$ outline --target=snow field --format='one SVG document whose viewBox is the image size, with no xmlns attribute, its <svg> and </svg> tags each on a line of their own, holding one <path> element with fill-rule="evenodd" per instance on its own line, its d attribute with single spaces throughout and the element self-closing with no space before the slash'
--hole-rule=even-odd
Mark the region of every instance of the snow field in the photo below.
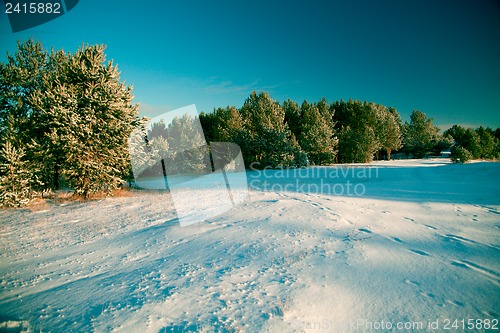
<svg viewBox="0 0 500 333">
<path fill-rule="evenodd" d="M 499 319 L 500 296 L 499 230 L 500 226 L 499 163 L 480 163 L 457 166 L 442 160 L 421 161 L 381 162 L 369 165 L 380 167 L 377 177 L 347 177 L 336 181 L 345 183 L 346 179 L 365 186 L 365 196 L 339 196 L 328 193 L 304 193 L 290 186 L 287 192 L 251 190 L 248 200 L 234 209 L 201 223 L 180 227 L 175 217 L 171 197 L 166 193 L 141 192 L 132 197 L 109 198 L 94 202 L 53 205 L 44 211 L 0 210 L 0 313 L 5 320 L 29 322 L 30 328 L 37 331 L 155 332 L 184 331 L 219 332 L 286 332 L 371 331 L 369 323 L 427 323 L 438 320 L 442 326 L 445 319 Z M 294 184 L 296 179 L 276 178 L 269 171 L 265 179 L 274 184 Z M 265 176 L 250 172 L 247 179 L 263 181 Z M 318 183 L 318 177 L 302 177 L 301 182 Z"/>
</svg>

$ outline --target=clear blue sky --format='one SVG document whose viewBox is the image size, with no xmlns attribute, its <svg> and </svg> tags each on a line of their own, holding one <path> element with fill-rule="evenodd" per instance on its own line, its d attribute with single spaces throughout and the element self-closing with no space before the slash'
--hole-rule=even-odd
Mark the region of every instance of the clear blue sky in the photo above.
<svg viewBox="0 0 500 333">
<path fill-rule="evenodd" d="M 210 111 L 215 107 L 231 105 L 240 106 L 253 90 L 265 90 L 281 103 L 284 99 L 316 101 L 323 96 L 332 101 L 349 98 L 372 101 L 397 108 L 405 121 L 413 109 L 418 109 L 433 117 L 436 124 L 445 127 L 455 123 L 472 126 L 500 127 L 500 2 L 495 0 L 463 1 L 414 0 L 264 1 L 143 1 L 81 0 L 76 7 L 63 16 L 45 24 L 22 32 L 12 33 L 5 13 L 0 14 L 0 49 L 14 53 L 17 40 L 25 40 L 30 37 L 40 40 L 44 46 L 74 52 L 82 43 L 107 45 L 107 55 L 117 63 L 126 82 L 134 85 L 135 102 L 141 102 L 141 113 L 153 116 L 160 112 L 195 103 L 199 111 Z M 2 51 L 1 61 L 6 61 Z"/>
</svg>

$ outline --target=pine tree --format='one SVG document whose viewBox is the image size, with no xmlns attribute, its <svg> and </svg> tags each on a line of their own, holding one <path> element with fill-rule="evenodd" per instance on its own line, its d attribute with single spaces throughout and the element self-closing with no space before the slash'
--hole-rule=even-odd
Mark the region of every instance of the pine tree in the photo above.
<svg viewBox="0 0 500 333">
<path fill-rule="evenodd" d="M 132 171 L 134 176 L 138 176 L 143 174 L 151 165 L 149 165 L 150 157 L 150 150 L 146 143 L 148 143 L 146 130 L 144 124 L 145 126 L 146 120 L 142 125 L 132 131 L 130 135 L 128 140 L 129 154 L 131 161 L 131 165 Z"/>
<path fill-rule="evenodd" d="M 470 128 L 466 129 L 458 125 L 454 125 L 443 133 L 452 137 L 455 142 L 454 146 L 461 147 L 467 150 L 472 156 L 471 158 L 476 158 L 495 159 L 500 157 L 499 141 L 495 136 L 495 132 L 489 128 L 479 127 L 474 130 Z M 458 152 L 460 150 L 454 150 Z"/>
<path fill-rule="evenodd" d="M 42 79 L 44 75 L 52 69 L 48 53 L 43 49 L 41 44 L 30 39 L 23 43 L 18 42 L 16 53 L 13 55 L 7 54 L 7 63 L 0 63 L 0 140 L 7 138 L 12 134 L 16 134 L 16 139 L 22 142 L 28 142 L 30 138 L 37 135 L 33 132 L 34 119 L 37 111 L 33 106 L 30 99 L 33 92 L 42 89 Z M 10 129 L 9 133 L 5 132 Z"/>
<path fill-rule="evenodd" d="M 207 172 L 209 168 L 211 169 L 210 163 L 209 150 L 201 127 L 200 127 L 198 118 L 185 114 L 185 115 L 174 118 L 167 128 L 167 140 L 170 154 L 172 157 L 168 164 L 168 171 L 171 173 L 200 173 Z"/>
<path fill-rule="evenodd" d="M 48 73 L 55 70 L 52 60 L 55 53 L 50 54 L 42 48 L 41 44 L 30 39 L 22 43 L 18 41 L 17 50 L 14 55 L 7 54 L 7 63 L 0 63 L 0 145 L 5 144 L 9 140 L 17 146 L 22 148 L 24 155 L 23 160 L 30 161 L 42 170 L 45 164 L 35 161 L 35 151 L 32 144 L 33 140 L 37 140 L 44 134 L 39 131 L 39 110 L 33 105 L 32 98 L 33 94 L 44 89 L 44 76 Z M 47 180 L 42 172 L 37 174 L 45 184 Z"/>
<path fill-rule="evenodd" d="M 246 164 L 249 165 L 253 162 L 258 162 L 260 167 L 279 167 L 296 166 L 304 160 L 301 154 L 301 150 L 296 141 L 293 139 L 292 134 L 285 120 L 285 113 L 282 107 L 265 92 L 258 94 L 254 91 L 245 102 L 240 111 L 243 127 L 243 133 L 240 133 L 237 144 L 241 147 Z"/>
<path fill-rule="evenodd" d="M 53 157 L 56 176 L 60 172 L 74 189 L 75 193 L 86 197 L 95 192 L 111 190 L 118 187 L 129 172 L 128 139 L 130 133 L 138 125 L 137 106 L 132 104 L 131 88 L 120 82 L 118 67 L 111 62 L 105 63 L 104 46 L 82 46 L 76 53 L 70 56 L 62 65 L 62 74 L 59 78 L 47 77 L 45 81 L 49 83 L 46 90 L 35 95 L 34 100 L 41 113 L 41 117 L 46 128 L 45 141 L 38 145 L 40 152 Z"/>
<path fill-rule="evenodd" d="M 202 126 L 205 137 L 208 143 L 213 142 L 232 142 L 234 143 L 239 132 L 243 130 L 243 125 L 241 115 L 238 109 L 233 106 L 228 106 L 223 108 L 221 106 L 210 113 L 201 113 L 199 118 Z"/>
<path fill-rule="evenodd" d="M 471 153 L 465 148 L 461 146 L 454 145 L 451 149 L 451 161 L 454 163 L 464 163 L 470 161 L 473 157 Z"/>
<path fill-rule="evenodd" d="M 332 128 L 332 130 L 335 126 L 335 124 L 333 118 L 334 114 L 334 110 L 328 102 L 325 97 L 323 97 L 315 104 L 318 109 L 320 113 L 325 120 L 328 126 Z"/>
<path fill-rule="evenodd" d="M 415 109 L 410 116 L 410 123 L 404 123 L 403 145 L 406 152 L 412 153 L 415 158 L 423 158 L 433 147 L 437 141 L 439 129 L 432 124 L 432 118 L 428 118 L 426 114 Z"/>
<path fill-rule="evenodd" d="M 34 165 L 25 160 L 25 150 L 22 148 L 16 148 L 8 139 L 2 146 L 0 150 L 0 206 L 7 206 L 16 207 L 23 206 L 29 203 L 33 198 L 37 196 L 37 191 L 42 184 L 39 180 Z"/>
<path fill-rule="evenodd" d="M 339 135 L 339 142 L 338 161 L 341 163 L 363 163 L 372 161 L 374 155 L 380 148 L 380 144 L 375 133 L 376 125 L 376 114 L 371 103 L 350 100 L 347 102 L 339 101 L 330 106 L 334 113 L 334 118 L 336 130 Z"/>
<path fill-rule="evenodd" d="M 300 137 L 302 128 L 302 114 L 301 109 L 297 103 L 289 99 L 283 102 L 283 109 L 285 113 L 285 121 L 288 125 L 292 133 L 296 138 Z"/>
<path fill-rule="evenodd" d="M 452 137 L 448 135 L 442 135 L 438 134 L 436 138 L 436 142 L 433 147 L 432 150 L 433 155 L 437 156 L 441 155 L 442 152 L 448 149 L 450 149 L 453 144 L 454 141 Z"/>
<path fill-rule="evenodd" d="M 395 109 L 387 109 L 385 106 L 377 104 L 372 104 L 372 108 L 375 110 L 376 114 L 377 121 L 376 128 L 376 135 L 381 148 L 385 150 L 387 154 L 387 160 L 390 160 L 391 155 L 391 151 L 399 149 L 402 145 L 402 137 L 401 133 L 400 124 L 398 121 L 399 115 Z"/>
<path fill-rule="evenodd" d="M 475 133 L 476 132 L 479 138 L 480 146 L 480 157 L 486 159 L 494 159 L 498 157 L 498 153 L 495 149 L 497 145 L 497 139 L 494 137 L 493 132 L 490 128 L 485 128 L 481 126 L 475 129 Z"/>
<path fill-rule="evenodd" d="M 310 162 L 316 165 L 330 164 L 334 162 L 336 157 L 338 140 L 334 137 L 333 128 L 329 114 L 322 114 L 316 105 L 307 103 L 305 100 L 301 105 L 302 123 L 302 127 L 299 139 L 299 145 L 307 155 Z"/>
</svg>

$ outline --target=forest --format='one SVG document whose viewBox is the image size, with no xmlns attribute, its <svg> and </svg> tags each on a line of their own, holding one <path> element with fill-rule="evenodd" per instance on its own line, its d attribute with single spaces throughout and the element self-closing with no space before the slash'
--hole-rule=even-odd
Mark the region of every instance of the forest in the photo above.
<svg viewBox="0 0 500 333">
<path fill-rule="evenodd" d="M 58 50 L 47 51 L 39 42 L 28 40 L 19 44 L 14 55 L 7 54 L 7 61 L 0 64 L 0 206 L 22 206 L 45 193 L 62 189 L 71 189 L 76 196 L 87 198 L 96 193 L 108 193 L 122 186 L 133 178 L 129 149 L 131 134 L 138 131 L 151 139 L 145 143 L 148 151 L 157 151 L 169 173 L 180 173 L 186 170 L 175 170 L 169 161 L 177 160 L 176 165 L 185 165 L 190 172 L 206 172 L 206 162 L 210 157 L 210 142 L 228 142 L 237 144 L 241 149 L 246 167 L 271 168 L 305 167 L 311 165 L 328 165 L 340 163 L 366 163 L 376 159 L 407 158 L 422 158 L 450 150 L 452 162 L 463 163 L 473 159 L 494 160 L 500 158 L 500 128 L 495 129 L 480 127 L 473 129 L 455 125 L 441 133 L 431 118 L 421 111 L 414 110 L 408 121 L 403 121 L 397 109 L 372 102 L 355 100 L 340 100 L 331 102 L 324 98 L 318 101 L 276 101 L 266 92 L 252 92 L 240 108 L 233 106 L 215 108 L 212 112 L 202 112 L 198 119 L 178 118 L 168 125 L 159 123 L 147 128 L 148 119 L 139 116 L 138 105 L 133 103 L 132 87 L 121 81 L 118 66 L 111 61 L 107 61 L 104 45 L 83 45 L 73 54 Z M 191 146 L 187 155 L 175 154 L 169 150 L 169 141 L 176 141 L 178 146 L 188 141 L 202 142 L 203 138 L 195 133 L 183 132 L 193 120 L 201 123 L 207 146 Z M 160 160 L 151 157 L 141 167 L 143 172 L 151 172 Z"/>
</svg>

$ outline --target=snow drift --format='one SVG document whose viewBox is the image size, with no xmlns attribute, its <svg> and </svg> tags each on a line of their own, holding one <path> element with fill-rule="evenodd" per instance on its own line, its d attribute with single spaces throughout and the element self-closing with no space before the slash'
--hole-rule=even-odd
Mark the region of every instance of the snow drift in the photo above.
<svg viewBox="0 0 500 333">
<path fill-rule="evenodd" d="M 499 163 L 450 164 L 446 158 L 311 168 L 292 175 L 290 170 L 249 171 L 247 177 L 250 188 L 248 200 L 235 208 L 201 223 L 180 228 L 169 193 L 138 192 L 132 197 L 109 198 L 94 202 L 51 205 L 45 210 L 32 211 L 25 209 L 0 211 L 0 322 L 19 331 L 126 332 L 257 332 L 398 331 L 418 331 L 443 330 L 446 325 L 473 325 L 469 331 L 481 331 L 488 325 L 498 325 L 500 297 L 500 222 Z M 186 191 L 187 198 L 196 196 Z"/>
</svg>

